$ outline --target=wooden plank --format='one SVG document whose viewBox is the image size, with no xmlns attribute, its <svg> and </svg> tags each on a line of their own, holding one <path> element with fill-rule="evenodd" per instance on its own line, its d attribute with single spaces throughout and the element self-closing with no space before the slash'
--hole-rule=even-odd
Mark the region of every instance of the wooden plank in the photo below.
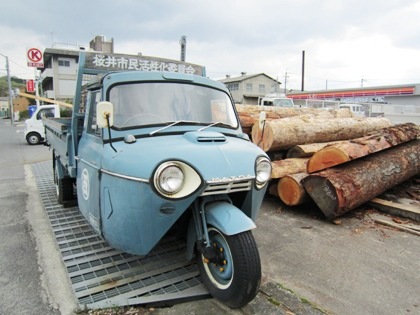
<svg viewBox="0 0 420 315">
<path fill-rule="evenodd" d="M 32 94 L 28 94 L 23 92 L 19 92 L 19 95 L 23 97 L 40 100 L 45 102 L 55 104 L 69 108 L 71 108 L 74 106 L 71 104 L 67 103 L 56 100 L 51 99 L 33 95 Z"/>
<path fill-rule="evenodd" d="M 404 226 L 400 224 L 394 223 L 389 221 L 378 219 L 374 219 L 374 222 L 389 226 L 406 232 L 416 235 L 420 236 L 420 232 L 419 232 L 415 230 Z"/>
<path fill-rule="evenodd" d="M 411 219 L 420 222 L 420 211 L 419 207 L 405 204 L 398 203 L 390 201 L 376 197 L 369 201 L 370 205 L 379 210 L 386 213 L 403 217 Z"/>
</svg>

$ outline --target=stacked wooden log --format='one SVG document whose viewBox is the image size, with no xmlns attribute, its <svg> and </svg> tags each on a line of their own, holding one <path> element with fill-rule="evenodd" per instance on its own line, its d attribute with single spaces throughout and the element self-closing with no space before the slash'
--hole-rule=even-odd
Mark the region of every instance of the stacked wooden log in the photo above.
<svg viewBox="0 0 420 315">
<path fill-rule="evenodd" d="M 276 120 L 285 118 L 298 117 L 303 120 L 306 120 L 317 117 L 321 119 L 338 118 L 346 118 L 354 116 L 348 109 L 329 109 L 321 110 L 313 108 L 287 108 L 268 106 L 246 105 L 236 104 L 236 108 L 238 112 L 241 125 L 244 133 L 251 135 L 253 127 L 259 120 L 261 112 L 265 113 L 265 120 L 268 121 Z"/>
<path fill-rule="evenodd" d="M 339 166 L 326 169 L 322 171 L 311 174 L 302 180 L 304 188 L 328 219 L 333 219 L 369 201 L 380 194 L 393 187 L 407 180 L 420 172 L 420 140 L 413 140 L 369 156 Z"/>
<path fill-rule="evenodd" d="M 385 191 L 414 176 L 420 172 L 420 127 L 412 123 L 393 125 L 386 118 L 354 118 L 348 110 L 330 110 L 298 109 L 294 111 L 269 107 L 265 116 L 260 113 L 262 106 L 253 106 L 249 108 L 237 107 L 241 121 L 252 122 L 251 139 L 272 157 L 272 178 L 269 193 L 276 196 L 287 205 L 294 206 L 312 199 L 328 219 L 333 219 L 367 202 Z M 248 124 L 244 130 L 249 130 Z"/>
</svg>

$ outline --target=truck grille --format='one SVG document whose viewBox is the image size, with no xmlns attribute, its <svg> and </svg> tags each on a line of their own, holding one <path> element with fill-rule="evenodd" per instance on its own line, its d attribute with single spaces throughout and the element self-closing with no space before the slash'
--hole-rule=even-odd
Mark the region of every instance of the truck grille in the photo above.
<svg viewBox="0 0 420 315">
<path fill-rule="evenodd" d="M 220 182 L 208 182 L 208 186 L 205 189 L 201 195 L 202 196 L 212 195 L 219 194 L 224 194 L 242 191 L 247 191 L 251 190 L 253 180 L 247 179 L 245 180 L 241 180 L 235 181 L 231 180 Z"/>
</svg>

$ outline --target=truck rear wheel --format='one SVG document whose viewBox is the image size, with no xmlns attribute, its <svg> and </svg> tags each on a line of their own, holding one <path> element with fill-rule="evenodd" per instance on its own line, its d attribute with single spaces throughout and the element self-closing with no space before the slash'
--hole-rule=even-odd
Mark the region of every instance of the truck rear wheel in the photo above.
<svg viewBox="0 0 420 315">
<path fill-rule="evenodd" d="M 261 265 L 258 250 L 253 236 L 250 231 L 243 232 L 235 235 L 227 236 L 214 227 L 209 227 L 208 231 L 211 244 L 217 252 L 218 259 L 217 263 L 207 261 L 200 252 L 197 256 L 198 264 L 204 283 L 210 292 L 210 294 L 231 308 L 239 308 L 245 305 L 255 297 L 259 288 L 261 277 Z"/>
<path fill-rule="evenodd" d="M 55 161 L 54 166 L 54 182 L 56 189 L 57 200 L 59 204 L 63 204 L 64 202 L 69 201 L 74 199 L 73 186 L 73 180 L 70 178 L 61 178 L 63 179 L 58 178 L 58 173 L 57 169 L 58 165 L 59 162 Z"/>
</svg>

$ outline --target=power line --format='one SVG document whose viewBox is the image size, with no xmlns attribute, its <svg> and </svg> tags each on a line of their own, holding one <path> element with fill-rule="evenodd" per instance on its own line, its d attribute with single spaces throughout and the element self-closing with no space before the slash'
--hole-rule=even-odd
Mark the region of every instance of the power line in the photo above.
<svg viewBox="0 0 420 315">
<path fill-rule="evenodd" d="M 10 60 L 12 63 L 22 68 L 26 69 L 28 68 L 17 63 L 12 60 Z"/>
</svg>

